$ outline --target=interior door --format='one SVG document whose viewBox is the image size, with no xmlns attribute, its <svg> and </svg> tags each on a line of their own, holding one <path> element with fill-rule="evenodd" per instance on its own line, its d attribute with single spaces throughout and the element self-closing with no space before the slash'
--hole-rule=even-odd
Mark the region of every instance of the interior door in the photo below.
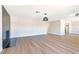
<svg viewBox="0 0 79 59">
<path fill-rule="evenodd" d="M 65 25 L 65 34 L 69 34 L 69 24 L 67 25 Z"/>
</svg>

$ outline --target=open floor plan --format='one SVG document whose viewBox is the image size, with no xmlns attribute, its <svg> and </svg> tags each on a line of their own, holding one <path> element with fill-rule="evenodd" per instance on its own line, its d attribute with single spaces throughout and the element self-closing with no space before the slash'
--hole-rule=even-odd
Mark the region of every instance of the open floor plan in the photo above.
<svg viewBox="0 0 79 59">
<path fill-rule="evenodd" d="M 79 54 L 79 6 L 77 5 L 0 5 L 0 53 L 3 54 Z"/>
</svg>

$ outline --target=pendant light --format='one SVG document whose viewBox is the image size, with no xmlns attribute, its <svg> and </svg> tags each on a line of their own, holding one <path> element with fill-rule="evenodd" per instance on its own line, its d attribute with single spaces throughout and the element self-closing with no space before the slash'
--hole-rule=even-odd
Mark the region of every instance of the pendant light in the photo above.
<svg viewBox="0 0 79 59">
<path fill-rule="evenodd" d="M 44 13 L 45 17 L 44 16 L 43 21 L 48 21 L 48 17 L 47 16 L 46 17 L 47 13 Z"/>
</svg>

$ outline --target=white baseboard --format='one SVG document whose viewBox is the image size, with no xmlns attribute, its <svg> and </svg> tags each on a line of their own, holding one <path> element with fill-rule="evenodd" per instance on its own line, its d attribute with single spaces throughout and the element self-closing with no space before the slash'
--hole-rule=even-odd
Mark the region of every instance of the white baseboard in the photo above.
<svg viewBox="0 0 79 59">
<path fill-rule="evenodd" d="M 52 33 L 48 33 L 48 34 L 59 35 L 65 35 L 63 34 L 58 34 Z"/>
<path fill-rule="evenodd" d="M 79 33 L 70 33 L 73 34 L 78 34 L 79 36 Z"/>
<path fill-rule="evenodd" d="M 45 35 L 46 33 L 42 34 L 37 34 L 27 35 L 17 36 L 13 36 L 10 38 L 14 38 L 23 37 L 35 36 L 40 35 Z"/>
</svg>

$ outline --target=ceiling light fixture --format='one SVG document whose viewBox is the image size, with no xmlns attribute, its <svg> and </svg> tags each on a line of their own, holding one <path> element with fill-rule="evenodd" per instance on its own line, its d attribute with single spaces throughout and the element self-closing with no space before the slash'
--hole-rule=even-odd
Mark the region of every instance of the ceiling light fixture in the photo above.
<svg viewBox="0 0 79 59">
<path fill-rule="evenodd" d="M 36 11 L 36 13 L 40 13 L 40 11 Z"/>
<path fill-rule="evenodd" d="M 48 17 L 47 16 L 46 17 L 47 13 L 44 13 L 45 17 L 44 16 L 43 21 L 48 21 Z"/>
</svg>

